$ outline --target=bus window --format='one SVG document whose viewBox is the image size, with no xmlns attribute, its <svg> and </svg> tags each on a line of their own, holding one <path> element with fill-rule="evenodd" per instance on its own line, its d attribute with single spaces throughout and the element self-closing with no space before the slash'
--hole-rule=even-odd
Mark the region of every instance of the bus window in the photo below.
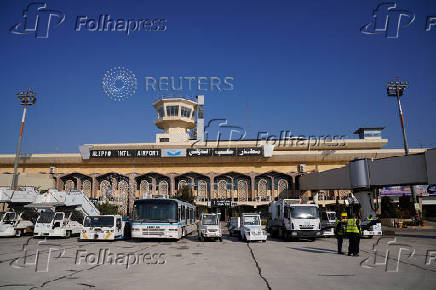
<svg viewBox="0 0 436 290">
<path fill-rule="evenodd" d="M 119 217 L 116 221 L 116 226 L 117 230 L 121 230 L 122 225 L 121 220 Z"/>
</svg>

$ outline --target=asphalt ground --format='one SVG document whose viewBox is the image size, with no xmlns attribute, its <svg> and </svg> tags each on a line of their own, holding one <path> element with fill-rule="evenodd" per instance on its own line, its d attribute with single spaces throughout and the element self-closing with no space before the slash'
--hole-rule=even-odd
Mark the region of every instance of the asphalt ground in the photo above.
<svg viewBox="0 0 436 290">
<path fill-rule="evenodd" d="M 35 239 L 31 237 L 7 238 L 0 238 L 0 289 L 207 289 L 383 289 L 436 289 L 436 231 L 425 232 L 402 232 L 395 236 L 386 236 L 380 239 L 362 239 L 360 245 L 360 255 L 356 257 L 336 254 L 336 238 L 319 239 L 313 242 L 304 240 L 292 242 L 286 242 L 279 239 L 270 239 L 265 243 L 246 243 L 225 234 L 223 242 L 199 242 L 195 233 L 178 241 L 156 240 L 139 241 L 135 240 L 106 242 L 79 242 L 76 238 L 64 239 Z M 345 253 L 349 242 L 345 239 L 344 247 Z"/>
</svg>

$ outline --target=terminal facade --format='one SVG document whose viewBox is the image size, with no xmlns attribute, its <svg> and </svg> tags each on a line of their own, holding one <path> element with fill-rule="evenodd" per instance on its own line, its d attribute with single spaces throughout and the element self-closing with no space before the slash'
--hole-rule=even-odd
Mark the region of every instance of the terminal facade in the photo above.
<svg viewBox="0 0 436 290">
<path fill-rule="evenodd" d="M 357 158 L 381 158 L 404 155 L 404 149 L 381 149 L 389 142 L 381 136 L 381 128 L 361 128 L 356 131 L 361 138 L 346 139 L 342 136 L 321 136 L 322 138 L 310 139 L 282 136 L 277 141 L 266 137 L 259 140 L 211 140 L 204 122 L 204 96 L 198 96 L 194 99 L 176 98 L 163 98 L 153 103 L 156 113 L 155 125 L 164 132 L 157 134 L 155 143 L 103 144 L 85 144 L 80 146 L 80 153 L 62 154 L 34 154 L 20 158 L 19 169 L 19 185 L 39 186 L 41 190 L 54 187 L 60 190 L 78 189 L 83 191 L 91 198 L 114 203 L 125 213 L 132 207 L 134 199 L 152 197 L 174 197 L 185 185 L 190 187 L 197 205 L 210 207 L 223 205 L 256 207 L 266 205 L 279 196 L 304 196 L 326 202 L 346 198 L 349 191 L 332 191 L 320 192 L 314 197 L 308 192 L 297 192 L 296 187 L 296 176 L 307 172 L 320 171 L 340 167 Z M 0 156 L 0 186 L 10 186 L 13 170 L 14 154 L 4 154 Z M 411 153 L 422 153 L 426 149 L 412 149 Z"/>
</svg>

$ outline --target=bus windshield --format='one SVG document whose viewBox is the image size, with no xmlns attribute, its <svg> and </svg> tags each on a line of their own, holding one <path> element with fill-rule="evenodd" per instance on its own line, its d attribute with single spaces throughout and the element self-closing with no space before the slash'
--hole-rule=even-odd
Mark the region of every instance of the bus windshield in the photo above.
<svg viewBox="0 0 436 290">
<path fill-rule="evenodd" d="M 42 212 L 41 212 L 37 220 L 38 223 L 48 223 L 52 222 L 54 217 L 55 213 L 51 211 L 44 211 Z"/>
<path fill-rule="evenodd" d="M 297 219 L 315 219 L 319 217 L 318 210 L 318 208 L 313 206 L 302 206 L 298 207 L 291 207 L 291 214 L 292 218 Z"/>
<path fill-rule="evenodd" d="M 85 218 L 84 223 L 84 227 L 113 227 L 114 225 L 114 217 L 110 216 L 89 216 Z"/>
<path fill-rule="evenodd" d="M 204 215 L 202 219 L 202 224 L 205 225 L 218 225 L 217 216 L 215 215 Z"/>
<path fill-rule="evenodd" d="M 260 221 L 259 216 L 245 216 L 244 218 L 243 216 L 243 221 L 244 225 L 260 225 Z"/>
<path fill-rule="evenodd" d="M 135 201 L 135 205 L 134 220 L 142 222 L 177 222 L 177 203 L 173 201 L 169 200 L 150 199 L 148 200 Z"/>
</svg>

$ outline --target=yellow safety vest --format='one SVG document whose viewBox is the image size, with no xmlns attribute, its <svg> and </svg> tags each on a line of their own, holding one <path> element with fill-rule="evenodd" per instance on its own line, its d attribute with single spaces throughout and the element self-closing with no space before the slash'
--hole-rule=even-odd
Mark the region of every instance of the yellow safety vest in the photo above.
<svg viewBox="0 0 436 290">
<path fill-rule="evenodd" d="M 355 219 L 351 218 L 353 219 L 348 219 L 347 223 L 346 232 L 349 233 L 359 233 L 359 229 L 357 225 L 357 219 Z"/>
</svg>

